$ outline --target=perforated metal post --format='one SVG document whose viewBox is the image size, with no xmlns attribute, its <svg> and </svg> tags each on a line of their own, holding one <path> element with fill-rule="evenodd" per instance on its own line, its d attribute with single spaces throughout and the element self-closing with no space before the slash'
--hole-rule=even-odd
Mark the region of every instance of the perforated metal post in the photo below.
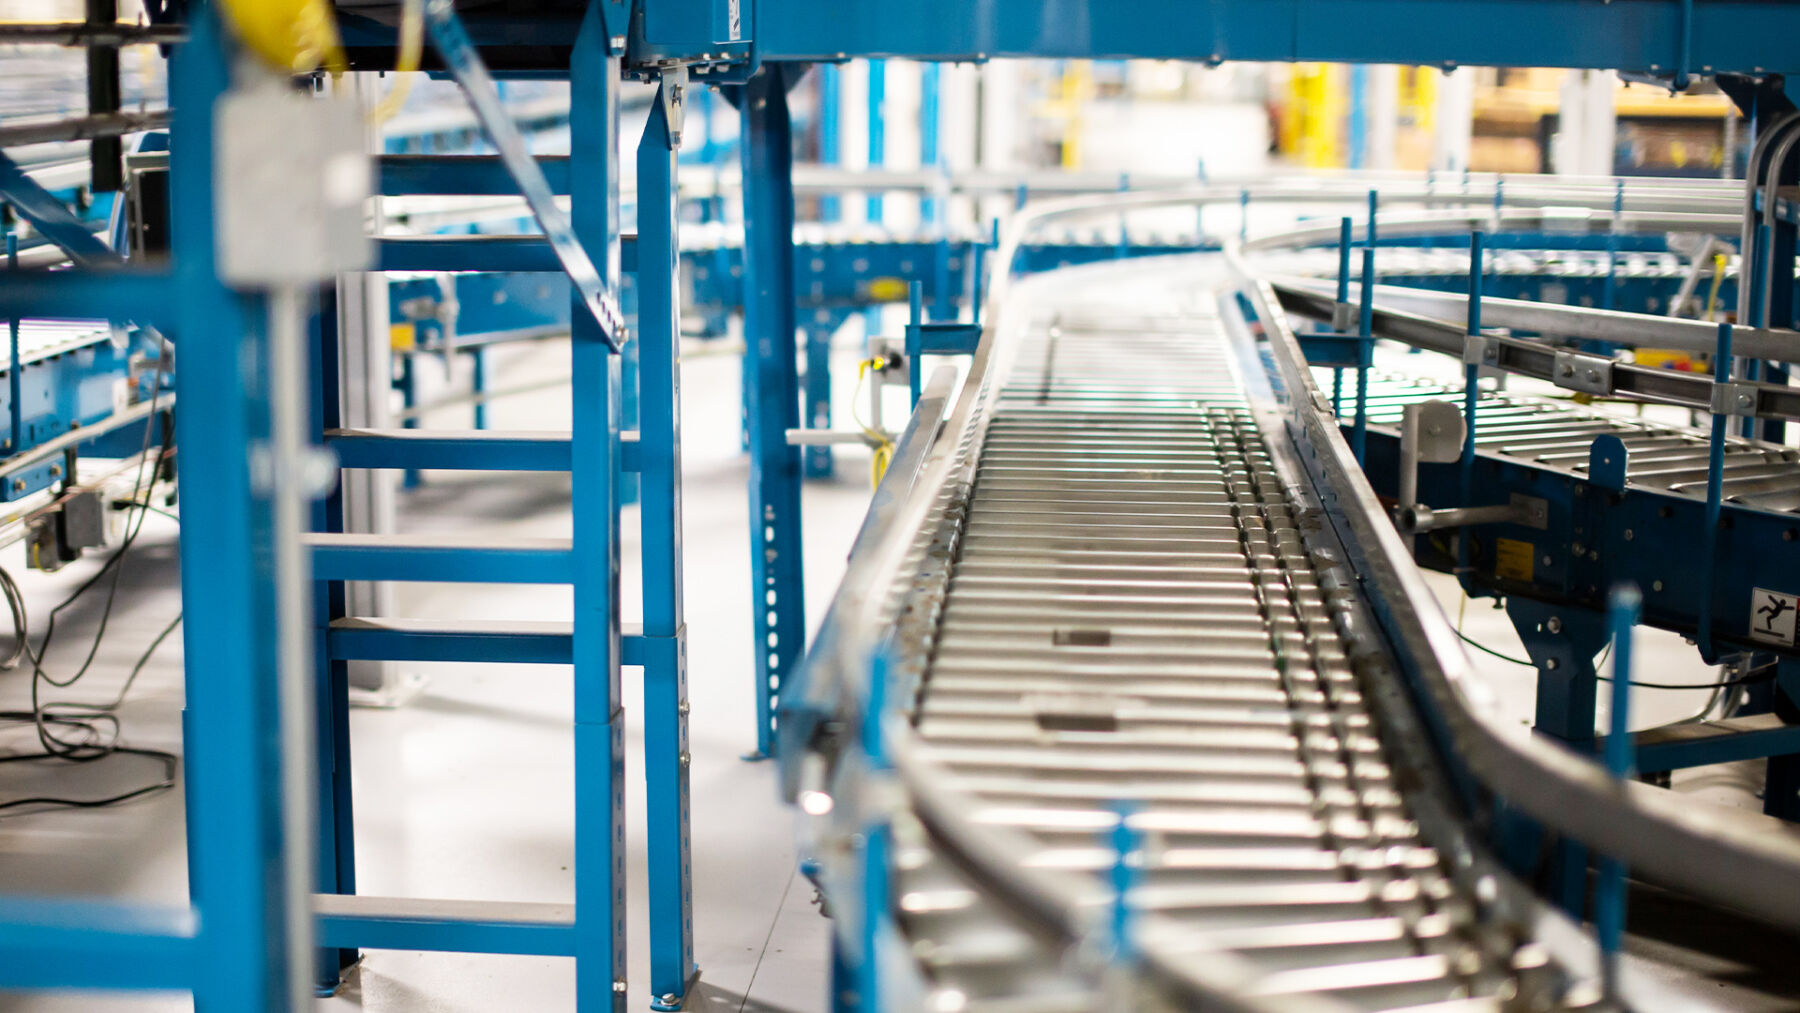
<svg viewBox="0 0 1800 1013">
<path fill-rule="evenodd" d="M 741 114 L 745 242 L 745 334 L 756 381 L 750 385 L 752 585 L 757 681 L 758 755 L 772 755 L 783 680 L 800 658 L 805 640 L 801 516 L 801 462 L 799 448 L 787 444 L 786 431 L 799 426 L 799 385 L 797 367 L 791 130 L 786 93 L 794 70 L 781 64 L 766 64 L 734 97 Z M 871 89 L 880 72 L 878 64 L 871 66 Z M 871 211 L 879 215 L 879 197 L 871 197 Z"/>
</svg>

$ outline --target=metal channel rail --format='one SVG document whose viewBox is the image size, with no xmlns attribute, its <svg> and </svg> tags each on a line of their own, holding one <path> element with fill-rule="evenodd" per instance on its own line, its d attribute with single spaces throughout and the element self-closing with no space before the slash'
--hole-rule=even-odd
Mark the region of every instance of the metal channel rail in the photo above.
<svg viewBox="0 0 1800 1013">
<path fill-rule="evenodd" d="M 912 428 L 924 457 L 885 483 L 804 669 L 781 701 L 785 788 L 807 816 L 805 835 L 837 927 L 838 991 L 866 996 L 862 1009 L 1494 1010 L 1564 1008 L 1667 1008 L 1678 1002 L 1626 971 L 1607 988 L 1590 938 L 1527 892 L 1485 852 L 1484 834 L 1502 807 L 1669 883 L 1786 923 L 1800 900 L 1800 839 L 1751 833 L 1736 813 L 1697 813 L 1648 787 L 1613 781 L 1591 762 L 1501 727 L 1468 677 L 1467 661 L 1347 449 L 1268 287 L 1233 275 L 1221 257 L 1204 255 L 1075 268 L 1016 283 L 998 275 L 988 324 L 953 410 L 929 396 Z M 997 264 L 1045 219 L 1186 202 L 1178 196 L 1070 200 L 1025 212 L 1008 231 Z M 1265 328 L 1256 330 L 1236 311 L 1235 292 L 1247 291 Z"/>
</svg>

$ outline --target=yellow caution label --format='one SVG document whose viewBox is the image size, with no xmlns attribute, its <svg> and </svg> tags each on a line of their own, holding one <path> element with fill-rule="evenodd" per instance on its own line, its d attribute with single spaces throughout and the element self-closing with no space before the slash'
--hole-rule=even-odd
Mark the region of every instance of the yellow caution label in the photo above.
<svg viewBox="0 0 1800 1013">
<path fill-rule="evenodd" d="M 390 346 L 392 350 L 402 352 L 413 350 L 416 343 L 416 326 L 411 323 L 400 323 L 390 325 Z"/>
<path fill-rule="evenodd" d="M 867 290 L 869 298 L 877 302 L 899 302 L 909 299 L 909 284 L 905 279 L 894 277 L 877 277 L 868 281 Z"/>
<path fill-rule="evenodd" d="M 1534 573 L 1535 548 L 1530 542 L 1499 537 L 1496 541 L 1496 551 L 1495 573 L 1498 578 L 1527 582 L 1532 581 Z"/>
</svg>

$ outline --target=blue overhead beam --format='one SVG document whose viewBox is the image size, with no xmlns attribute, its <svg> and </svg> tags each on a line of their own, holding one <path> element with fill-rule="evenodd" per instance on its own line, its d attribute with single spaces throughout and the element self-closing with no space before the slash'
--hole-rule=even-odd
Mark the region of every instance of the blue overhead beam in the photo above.
<svg viewBox="0 0 1800 1013">
<path fill-rule="evenodd" d="M 1338 0 L 1239 0 L 1201 3 L 1194 0 L 1035 0 L 922 0 L 902 6 L 877 0 L 762 0 L 757 9 L 757 50 L 762 60 L 834 60 L 847 55 L 951 60 L 1006 57 L 1186 59 L 1216 61 L 1324 61 L 1592 68 L 1666 75 L 1680 71 L 1684 51 L 1692 73 L 1758 73 L 1800 69 L 1800 5 L 1764 0 L 1693 0 L 1691 28 L 1686 28 L 1681 0 Z"/>
</svg>

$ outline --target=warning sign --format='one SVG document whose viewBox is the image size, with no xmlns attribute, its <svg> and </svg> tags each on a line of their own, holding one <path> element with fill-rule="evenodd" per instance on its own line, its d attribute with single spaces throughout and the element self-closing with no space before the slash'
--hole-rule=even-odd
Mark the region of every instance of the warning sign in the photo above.
<svg viewBox="0 0 1800 1013">
<path fill-rule="evenodd" d="M 1758 588 L 1753 588 L 1749 627 L 1751 637 L 1756 640 L 1789 646 L 1796 646 L 1796 620 L 1800 606 L 1800 596 Z"/>
<path fill-rule="evenodd" d="M 1530 582 L 1534 575 L 1534 548 L 1531 543 L 1515 539 L 1497 538 L 1495 545 L 1495 571 L 1498 578 L 1526 582 Z"/>
</svg>

